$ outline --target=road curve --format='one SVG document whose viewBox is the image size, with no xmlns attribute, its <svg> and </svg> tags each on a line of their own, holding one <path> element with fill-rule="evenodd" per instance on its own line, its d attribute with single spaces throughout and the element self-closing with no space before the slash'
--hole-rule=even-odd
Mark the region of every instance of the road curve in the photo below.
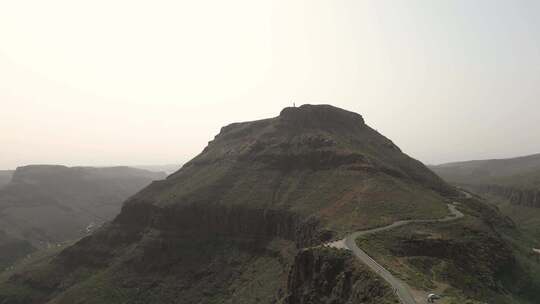
<svg viewBox="0 0 540 304">
<path fill-rule="evenodd" d="M 417 304 L 410 289 L 406 283 L 392 275 L 391 273 L 378 263 L 365 252 L 357 246 L 356 239 L 361 236 L 389 230 L 412 223 L 431 223 L 452 221 L 464 217 L 464 214 L 457 210 L 456 206 L 448 203 L 448 207 L 451 214 L 443 218 L 427 220 L 404 220 L 395 222 L 390 225 L 362 231 L 355 232 L 338 241 L 327 244 L 324 246 L 351 250 L 358 259 L 359 259 L 380 276 L 391 285 L 399 299 L 404 304 Z"/>
</svg>

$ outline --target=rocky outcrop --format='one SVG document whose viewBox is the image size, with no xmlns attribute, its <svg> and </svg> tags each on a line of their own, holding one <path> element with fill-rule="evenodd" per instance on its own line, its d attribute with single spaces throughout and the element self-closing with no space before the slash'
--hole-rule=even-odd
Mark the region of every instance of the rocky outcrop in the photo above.
<svg viewBox="0 0 540 304">
<path fill-rule="evenodd" d="M 289 273 L 286 296 L 283 304 L 335 304 L 356 303 L 375 304 L 392 303 L 396 301 L 390 287 L 375 275 L 366 269 L 363 265 L 359 264 L 348 251 L 325 248 L 314 248 L 299 252 Z"/>
<path fill-rule="evenodd" d="M 131 202 L 124 206 L 122 213 L 110 224 L 94 234 L 79 241 L 76 245 L 65 250 L 57 257 L 57 263 L 63 265 L 67 270 L 79 267 L 99 268 L 107 266 L 114 253 L 133 244 L 139 244 L 150 235 L 158 234 L 163 246 L 170 240 L 189 239 L 205 240 L 215 238 L 222 238 L 241 243 L 249 250 L 259 250 L 275 239 L 282 239 L 294 242 L 297 248 L 302 248 L 317 245 L 329 240 L 335 235 L 330 231 L 323 229 L 320 222 L 316 218 L 305 219 L 293 213 L 281 210 L 271 210 L 251 209 L 238 206 L 228 207 L 217 205 L 191 205 L 180 208 L 160 208 L 144 202 Z"/>
<path fill-rule="evenodd" d="M 266 242 L 277 237 L 295 242 L 298 248 L 316 245 L 327 241 L 333 237 L 333 233 L 322 228 L 321 223 L 315 218 L 304 218 L 297 214 L 281 209 L 257 209 L 244 206 L 225 206 L 217 204 L 193 204 L 188 206 L 159 208 L 143 202 L 131 202 L 123 208 L 122 212 L 114 222 L 131 230 L 144 229 L 154 229 L 161 231 L 173 232 L 179 235 L 196 235 L 200 236 L 217 235 L 234 238 L 251 239 L 258 242 Z"/>
</svg>

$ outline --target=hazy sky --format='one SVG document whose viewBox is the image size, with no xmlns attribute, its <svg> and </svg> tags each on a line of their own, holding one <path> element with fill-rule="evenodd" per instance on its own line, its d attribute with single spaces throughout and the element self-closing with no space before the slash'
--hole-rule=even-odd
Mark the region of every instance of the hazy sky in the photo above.
<svg viewBox="0 0 540 304">
<path fill-rule="evenodd" d="M 268 1 L 246 0 L 148 1 L 0 0 L 0 169 L 34 163 L 58 163 L 72 165 L 154 164 L 183 162 L 198 154 L 224 124 L 276 116 L 283 107 L 296 103 L 328 103 L 360 113 L 370 125 L 391 139 L 410 155 L 428 163 L 522 155 L 540 152 L 540 1 L 410 0 L 382 1 L 342 0 Z"/>
</svg>

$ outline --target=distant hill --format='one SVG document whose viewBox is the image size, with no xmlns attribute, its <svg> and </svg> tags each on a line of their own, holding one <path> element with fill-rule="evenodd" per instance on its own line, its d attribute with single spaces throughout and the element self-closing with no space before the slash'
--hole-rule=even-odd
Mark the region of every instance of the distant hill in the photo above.
<svg viewBox="0 0 540 304">
<path fill-rule="evenodd" d="M 511 218 L 518 226 L 536 239 L 540 239 L 540 154 L 506 159 L 482 160 L 450 163 L 431 167 L 431 169 L 444 179 L 487 198 L 490 202 L 495 203 L 503 213 Z"/>
<path fill-rule="evenodd" d="M 478 184 L 496 182 L 501 179 L 506 179 L 523 174 L 527 174 L 540 171 L 540 154 L 504 159 L 475 160 L 469 161 L 447 163 L 429 167 L 446 180 L 455 183 L 471 183 Z"/>
<path fill-rule="evenodd" d="M 9 183 L 13 174 L 13 171 L 9 170 L 0 170 L 0 189 Z"/>
<path fill-rule="evenodd" d="M 354 231 L 391 224 L 399 220 L 440 218 L 448 215 L 448 203 L 460 199 L 458 207 L 466 216 L 463 220 L 434 224 L 421 223 L 392 237 L 394 246 L 384 254 L 395 257 L 394 270 L 422 294 L 432 290 L 448 290 L 448 303 L 520 303 L 506 301 L 511 289 L 511 297 L 525 296 L 523 290 L 513 291 L 514 285 L 524 289 L 533 285 L 510 247 L 499 233 L 498 229 L 512 229 L 497 210 L 473 198 L 465 198 L 420 162 L 408 156 L 390 140 L 367 125 L 361 115 L 328 105 L 305 105 L 300 107 L 286 108 L 275 118 L 226 125 L 200 154 L 164 180 L 155 182 L 127 200 L 120 213 L 112 222 L 51 258 L 39 261 L 13 274 L 4 283 L 0 282 L 0 302 L 11 303 L 238 303 L 294 304 L 305 303 L 335 304 L 358 303 L 397 303 L 387 283 L 365 269 L 348 251 L 319 246 Z"/>
<path fill-rule="evenodd" d="M 514 204 L 540 208 L 540 154 L 534 154 L 534 155 L 505 159 L 480 160 L 450 163 L 431 167 L 431 169 L 448 182 L 458 184 L 469 188 L 481 193 L 486 193 L 507 199 Z"/>
<path fill-rule="evenodd" d="M 95 168 L 87 167 L 69 167 L 53 165 L 32 165 L 17 168 L 13 174 L 11 181 L 0 190 L 0 230 L 13 238 L 28 241 L 35 247 L 44 247 L 51 243 L 55 243 L 84 236 L 88 225 L 92 224 L 96 226 L 111 219 L 119 213 L 123 201 L 155 180 L 163 179 L 166 174 L 126 167 Z"/>
</svg>

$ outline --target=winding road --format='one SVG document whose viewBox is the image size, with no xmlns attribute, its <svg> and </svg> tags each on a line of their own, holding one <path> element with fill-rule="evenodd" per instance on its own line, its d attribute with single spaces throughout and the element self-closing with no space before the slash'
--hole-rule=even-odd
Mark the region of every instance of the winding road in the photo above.
<svg viewBox="0 0 540 304">
<path fill-rule="evenodd" d="M 455 204 L 448 204 L 448 207 L 451 214 L 443 218 L 427 220 L 404 220 L 395 222 L 390 225 L 372 229 L 354 232 L 341 240 L 326 244 L 323 246 L 351 250 L 358 259 L 359 259 L 391 285 L 399 299 L 404 304 L 418 304 L 413 296 L 410 288 L 406 283 L 392 275 L 389 271 L 379 264 L 364 251 L 357 246 L 356 239 L 362 236 L 389 230 L 412 223 L 433 223 L 453 221 L 464 217 L 464 214 L 457 209 Z"/>
</svg>

